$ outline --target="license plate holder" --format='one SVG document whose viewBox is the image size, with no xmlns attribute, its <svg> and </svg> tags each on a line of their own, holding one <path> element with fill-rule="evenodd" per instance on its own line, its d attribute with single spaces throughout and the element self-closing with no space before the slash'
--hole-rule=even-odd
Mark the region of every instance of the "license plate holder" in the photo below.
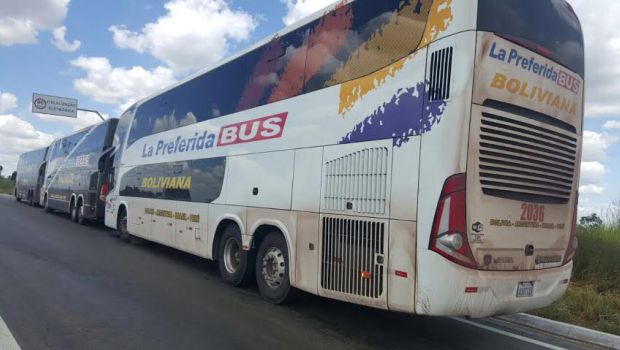
<svg viewBox="0 0 620 350">
<path fill-rule="evenodd" d="M 524 282 L 518 282 L 516 297 L 519 298 L 526 298 L 533 297 L 535 281 L 528 281 Z"/>
</svg>

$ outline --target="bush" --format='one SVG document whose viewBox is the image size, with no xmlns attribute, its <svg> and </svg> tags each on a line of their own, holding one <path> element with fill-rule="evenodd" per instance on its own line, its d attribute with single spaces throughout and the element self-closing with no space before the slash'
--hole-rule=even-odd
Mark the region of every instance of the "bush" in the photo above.
<svg viewBox="0 0 620 350">
<path fill-rule="evenodd" d="M 600 292 L 611 290 L 620 292 L 620 228 L 612 227 L 598 227 L 600 228 L 586 229 L 579 228 L 578 232 L 579 244 L 574 263 L 573 281 L 581 283 L 596 285 Z"/>
<path fill-rule="evenodd" d="M 0 177 L 0 193 L 8 194 L 12 195 L 13 193 L 13 188 L 14 190 L 13 184 L 9 179 L 3 178 Z"/>
<path fill-rule="evenodd" d="M 620 225 L 608 225 L 600 227 L 592 228 L 579 227 L 578 232 L 579 244 L 575 258 L 572 281 L 565 296 L 550 306 L 532 313 L 539 316 L 583 326 L 601 331 L 620 335 Z"/>
</svg>

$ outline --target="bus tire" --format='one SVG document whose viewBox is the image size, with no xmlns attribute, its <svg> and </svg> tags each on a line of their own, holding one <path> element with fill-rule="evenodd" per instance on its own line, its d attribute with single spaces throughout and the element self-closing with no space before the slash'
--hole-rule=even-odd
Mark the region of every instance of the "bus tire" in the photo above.
<svg viewBox="0 0 620 350">
<path fill-rule="evenodd" d="M 270 232 L 262 241 L 258 250 L 256 262 L 256 279 L 260 295 L 269 302 L 275 304 L 281 304 L 289 300 L 292 295 L 291 287 L 289 277 L 289 257 L 287 245 L 283 236 L 277 232 Z"/>
<path fill-rule="evenodd" d="M 14 195 L 15 199 L 17 202 L 21 202 L 21 198 L 18 196 L 17 191 L 18 190 L 14 189 Z"/>
<path fill-rule="evenodd" d="M 80 225 L 84 225 L 88 222 L 87 221 L 84 214 L 84 207 L 82 199 L 78 199 L 77 210 L 76 208 L 77 214 L 77 223 Z"/>
<path fill-rule="evenodd" d="M 76 200 L 72 200 L 70 206 L 70 213 L 71 221 L 75 223 L 78 221 L 78 207 L 76 203 Z"/>
<path fill-rule="evenodd" d="M 118 236 L 121 240 L 126 242 L 130 242 L 131 238 L 131 236 L 129 232 L 128 231 L 128 220 L 126 208 L 125 210 L 124 207 L 119 210 L 117 226 Z"/>
<path fill-rule="evenodd" d="M 28 205 L 32 207 L 34 206 L 34 194 L 30 192 L 28 196 Z"/>
<path fill-rule="evenodd" d="M 242 243 L 241 232 L 237 225 L 227 225 L 219 242 L 218 255 L 218 267 L 222 280 L 231 286 L 238 287 L 249 284 L 253 277 L 254 257 L 252 253 L 242 249 Z"/>
</svg>

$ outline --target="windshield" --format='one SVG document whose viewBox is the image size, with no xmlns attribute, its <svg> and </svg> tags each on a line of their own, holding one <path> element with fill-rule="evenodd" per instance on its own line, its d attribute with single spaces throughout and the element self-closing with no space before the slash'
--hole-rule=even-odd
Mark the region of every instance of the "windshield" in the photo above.
<svg viewBox="0 0 620 350">
<path fill-rule="evenodd" d="M 478 25 L 478 30 L 493 32 L 546 56 L 565 66 L 583 77 L 584 73 L 584 52 L 583 37 L 580 23 L 571 6 L 565 0 L 479 0 Z"/>
</svg>

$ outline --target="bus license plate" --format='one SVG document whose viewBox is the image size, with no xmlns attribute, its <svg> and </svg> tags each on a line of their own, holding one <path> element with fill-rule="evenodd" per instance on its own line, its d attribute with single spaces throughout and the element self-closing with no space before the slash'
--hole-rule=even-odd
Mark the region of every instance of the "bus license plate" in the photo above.
<svg viewBox="0 0 620 350">
<path fill-rule="evenodd" d="M 519 298 L 533 297 L 534 287 L 534 281 L 529 281 L 531 282 L 519 282 L 517 290 L 517 294 L 516 297 Z"/>
</svg>

